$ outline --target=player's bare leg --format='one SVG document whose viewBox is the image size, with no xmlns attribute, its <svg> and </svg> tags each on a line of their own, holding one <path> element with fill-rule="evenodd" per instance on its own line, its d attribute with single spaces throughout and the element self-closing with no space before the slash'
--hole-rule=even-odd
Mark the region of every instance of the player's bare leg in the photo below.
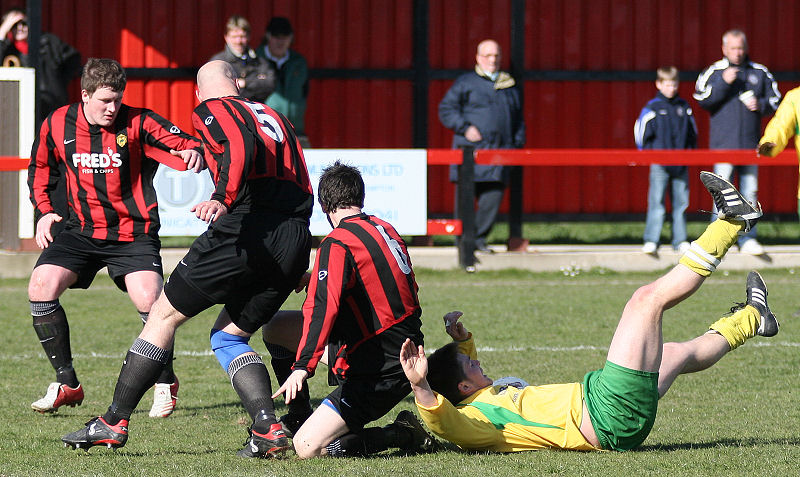
<svg viewBox="0 0 800 477">
<path fill-rule="evenodd" d="M 710 331 L 690 341 L 679 343 L 665 343 L 658 381 L 660 397 L 665 394 L 678 375 L 701 371 L 713 365 L 729 352 L 745 343 L 749 339 L 757 335 L 767 337 L 775 336 L 779 329 L 779 322 L 769 308 L 767 301 L 767 287 L 761 275 L 753 270 L 747 277 L 746 300 L 733 309 L 731 314 L 722 317 L 710 326 Z"/>
<path fill-rule="evenodd" d="M 657 373 L 661 365 L 663 342 L 661 324 L 663 312 L 690 296 L 716 268 L 729 249 L 735 243 L 739 233 L 748 231 L 763 213 L 757 204 L 750 204 L 729 182 L 714 174 L 702 171 L 701 180 L 711 195 L 718 210 L 720 219 L 712 222 L 684 255 L 677 266 L 656 281 L 637 290 L 626 305 L 609 349 L 608 361 L 630 369 Z"/>
</svg>

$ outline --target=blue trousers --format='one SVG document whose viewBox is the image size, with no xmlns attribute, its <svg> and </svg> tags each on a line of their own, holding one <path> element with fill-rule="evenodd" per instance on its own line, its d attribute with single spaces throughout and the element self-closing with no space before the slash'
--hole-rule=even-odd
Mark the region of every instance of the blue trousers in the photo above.
<svg viewBox="0 0 800 477">
<path fill-rule="evenodd" d="M 676 250 L 680 243 L 687 240 L 686 223 L 684 214 L 689 202 L 688 175 L 688 166 L 665 166 L 653 164 L 650 166 L 648 200 L 648 206 L 644 236 L 644 241 L 659 244 L 665 213 L 664 201 L 668 184 L 670 187 L 670 193 L 672 209 L 672 245 Z"/>
</svg>

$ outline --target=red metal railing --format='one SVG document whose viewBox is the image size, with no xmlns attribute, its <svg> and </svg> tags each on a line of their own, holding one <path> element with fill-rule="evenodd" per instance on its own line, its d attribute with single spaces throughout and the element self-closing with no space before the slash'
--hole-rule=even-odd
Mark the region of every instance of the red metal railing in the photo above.
<svg viewBox="0 0 800 477">
<path fill-rule="evenodd" d="M 515 165 L 526 166 L 640 166 L 652 164 L 677 165 L 712 165 L 719 162 L 727 162 L 735 164 L 757 164 L 765 166 L 777 166 L 796 165 L 798 161 L 796 153 L 788 149 L 774 158 L 758 156 L 753 151 L 731 150 L 722 150 L 640 151 L 628 149 L 542 149 L 490 150 L 475 150 L 475 164 Z M 461 151 L 450 149 L 427 149 L 428 165 L 461 164 Z M 0 156 L 0 171 L 21 170 L 27 168 L 29 159 L 10 156 Z"/>
<path fill-rule="evenodd" d="M 29 163 L 29 159 L 10 156 L 0 156 L 0 171 L 10 171 L 26 169 Z"/>
<path fill-rule="evenodd" d="M 655 150 L 642 151 L 627 149 L 519 149 L 517 150 L 475 150 L 475 164 L 534 166 L 640 166 L 653 164 L 710 166 L 715 163 L 724 162 L 736 164 L 755 164 L 768 166 L 798 165 L 798 159 L 794 150 L 786 150 L 774 158 L 759 156 L 753 151 L 739 150 Z M 428 149 L 428 165 L 461 164 L 462 151 L 449 149 Z"/>
<path fill-rule="evenodd" d="M 650 164 L 710 166 L 717 162 L 727 162 L 737 164 L 748 164 L 755 163 L 765 166 L 779 166 L 796 165 L 798 160 L 794 150 L 786 150 L 775 158 L 759 157 L 753 151 L 731 150 L 727 151 L 717 150 L 645 151 L 626 149 L 523 149 L 519 150 L 475 150 L 475 164 L 530 166 L 645 166 Z M 463 151 L 450 149 L 427 149 L 427 161 L 429 165 L 438 165 L 461 164 Z M 440 220 L 428 220 L 428 235 L 453 234 L 458 236 L 461 232 L 461 221 L 454 219 Z M 0 156 L 0 171 L 12 171 L 26 169 L 29 159 L 10 156 Z"/>
</svg>

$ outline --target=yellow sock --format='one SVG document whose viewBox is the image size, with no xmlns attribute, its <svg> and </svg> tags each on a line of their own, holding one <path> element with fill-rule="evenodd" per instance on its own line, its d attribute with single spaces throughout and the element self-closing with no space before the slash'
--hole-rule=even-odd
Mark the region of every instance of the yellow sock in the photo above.
<svg viewBox="0 0 800 477">
<path fill-rule="evenodd" d="M 748 305 L 729 316 L 722 317 L 710 326 L 709 329 L 716 331 L 727 340 L 732 351 L 742 345 L 746 340 L 755 336 L 760 322 L 760 314 L 753 306 Z"/>
<path fill-rule="evenodd" d="M 738 233 L 742 230 L 744 223 L 731 221 L 724 219 L 717 219 L 707 227 L 703 234 L 691 244 L 690 248 L 681 258 L 679 262 L 702 276 L 709 276 L 716 268 L 731 246 L 736 242 Z"/>
</svg>

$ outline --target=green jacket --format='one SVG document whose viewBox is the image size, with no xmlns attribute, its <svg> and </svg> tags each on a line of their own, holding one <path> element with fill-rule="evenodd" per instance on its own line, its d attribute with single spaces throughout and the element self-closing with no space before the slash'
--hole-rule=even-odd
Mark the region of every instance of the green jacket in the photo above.
<svg viewBox="0 0 800 477">
<path fill-rule="evenodd" d="M 279 69 L 275 62 L 266 57 L 265 45 L 261 45 L 257 50 L 257 54 L 270 62 L 278 73 L 278 79 L 275 90 L 267 99 L 266 104 L 273 109 L 285 115 L 293 125 L 298 135 L 305 135 L 305 122 L 306 100 L 308 93 L 308 67 L 305 58 L 295 51 L 289 50 L 289 58 Z"/>
</svg>

